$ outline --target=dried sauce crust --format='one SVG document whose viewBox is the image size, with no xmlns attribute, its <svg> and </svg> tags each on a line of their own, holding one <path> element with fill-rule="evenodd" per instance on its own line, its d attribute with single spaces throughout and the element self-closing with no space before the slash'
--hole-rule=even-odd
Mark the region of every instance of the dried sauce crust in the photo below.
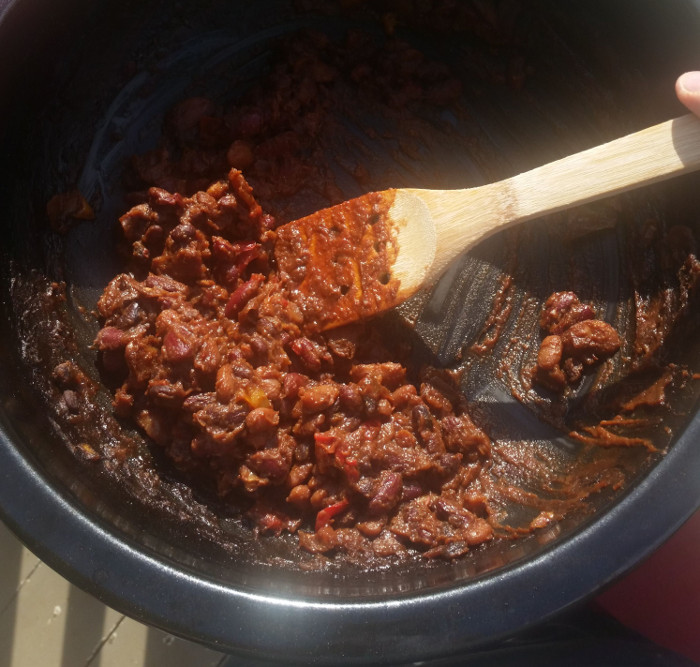
<svg viewBox="0 0 700 667">
<path fill-rule="evenodd" d="M 416 549 L 431 557 L 455 557 L 492 537 L 493 530 L 480 477 L 489 460 L 490 440 L 472 421 L 452 375 L 429 368 L 412 381 L 397 349 L 387 350 L 374 330 L 361 324 L 312 335 L 303 327 L 307 314 L 290 296 L 271 255 L 274 220 L 260 209 L 240 171 L 232 170 L 227 179 L 187 198 L 152 187 L 147 203 L 132 208 L 120 221 L 132 248 L 136 273 L 115 276 L 97 303 L 104 325 L 96 338 L 104 369 L 119 380 L 113 404 L 118 415 L 134 420 L 177 466 L 232 503 L 241 505 L 261 533 L 298 532 L 301 547 L 313 553 L 346 552 L 351 558 L 400 557 Z"/>
</svg>

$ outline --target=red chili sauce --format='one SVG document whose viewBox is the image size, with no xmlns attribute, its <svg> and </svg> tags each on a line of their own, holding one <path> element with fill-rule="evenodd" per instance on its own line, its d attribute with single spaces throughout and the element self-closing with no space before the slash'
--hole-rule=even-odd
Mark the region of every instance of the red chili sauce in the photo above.
<svg viewBox="0 0 700 667">
<path fill-rule="evenodd" d="M 374 192 L 321 211 L 279 228 L 275 245 L 275 258 L 280 276 L 293 301 L 303 310 L 306 329 L 329 329 L 342 323 L 376 314 L 394 302 L 400 283 L 389 274 L 396 254 L 396 241 L 387 219 L 387 214 L 393 202 L 392 192 L 378 193 Z"/>
</svg>

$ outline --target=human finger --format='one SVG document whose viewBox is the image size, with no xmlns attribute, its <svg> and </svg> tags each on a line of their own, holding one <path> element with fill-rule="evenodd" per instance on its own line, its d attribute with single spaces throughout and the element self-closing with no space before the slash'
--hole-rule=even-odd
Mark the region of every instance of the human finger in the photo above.
<svg viewBox="0 0 700 667">
<path fill-rule="evenodd" d="M 676 83 L 676 92 L 679 99 L 690 111 L 699 116 L 700 116 L 700 71 L 691 71 L 683 74 L 679 77 Z"/>
</svg>

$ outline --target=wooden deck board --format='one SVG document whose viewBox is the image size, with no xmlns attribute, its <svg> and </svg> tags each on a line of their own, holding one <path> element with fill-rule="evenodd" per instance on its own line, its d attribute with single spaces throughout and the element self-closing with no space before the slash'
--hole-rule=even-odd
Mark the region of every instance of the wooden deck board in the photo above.
<svg viewBox="0 0 700 667">
<path fill-rule="evenodd" d="M 217 667 L 225 661 L 225 655 L 202 646 L 173 636 L 135 621 L 106 606 L 95 598 L 68 582 L 25 548 L 4 525 L 0 523 L 0 653 L 0 667 L 162 667 Z"/>
</svg>

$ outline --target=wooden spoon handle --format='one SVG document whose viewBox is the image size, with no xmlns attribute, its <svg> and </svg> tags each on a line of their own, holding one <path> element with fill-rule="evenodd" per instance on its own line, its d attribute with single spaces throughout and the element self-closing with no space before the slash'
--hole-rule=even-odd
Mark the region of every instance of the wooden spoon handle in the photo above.
<svg viewBox="0 0 700 667">
<path fill-rule="evenodd" d="M 509 208 L 507 216 L 512 222 L 525 220 L 635 188 L 700 168 L 700 119 L 690 114 L 660 124 L 534 169 L 501 182 L 506 189 Z"/>
</svg>

